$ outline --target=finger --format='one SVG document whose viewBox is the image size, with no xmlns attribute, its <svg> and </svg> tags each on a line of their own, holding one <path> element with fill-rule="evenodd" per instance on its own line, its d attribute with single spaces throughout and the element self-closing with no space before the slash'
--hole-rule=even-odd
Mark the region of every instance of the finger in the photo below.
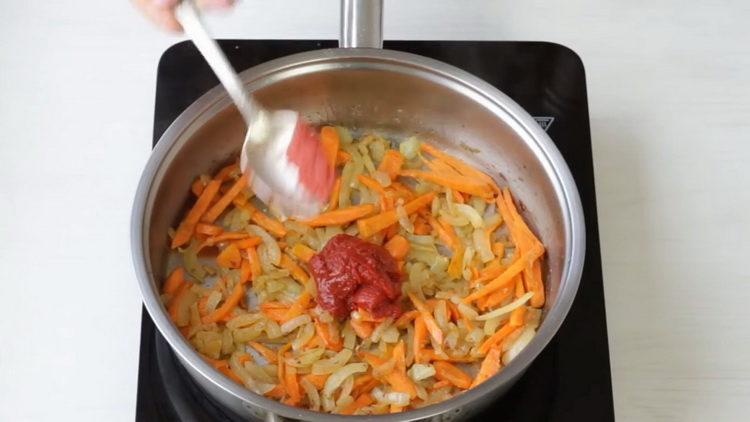
<svg viewBox="0 0 750 422">
<path fill-rule="evenodd" d="M 198 5 L 203 8 L 227 8 L 232 6 L 236 2 L 233 0 L 198 0 Z"/>
<path fill-rule="evenodd" d="M 176 2 L 176 0 L 132 0 L 135 6 L 140 9 L 147 18 L 160 28 L 175 32 L 181 32 L 182 28 L 174 16 L 173 8 L 169 4 L 168 2 Z"/>
</svg>

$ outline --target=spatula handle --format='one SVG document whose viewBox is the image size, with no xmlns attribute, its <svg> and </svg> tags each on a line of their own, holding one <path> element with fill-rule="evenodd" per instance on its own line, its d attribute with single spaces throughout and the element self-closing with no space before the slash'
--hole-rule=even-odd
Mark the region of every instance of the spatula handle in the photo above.
<svg viewBox="0 0 750 422">
<path fill-rule="evenodd" d="M 214 72 L 221 83 L 225 88 L 249 127 L 265 119 L 265 111 L 248 95 L 240 78 L 217 43 L 208 32 L 201 19 L 199 10 L 192 0 L 184 0 L 176 7 L 175 14 L 187 35 L 196 46 Z"/>
</svg>

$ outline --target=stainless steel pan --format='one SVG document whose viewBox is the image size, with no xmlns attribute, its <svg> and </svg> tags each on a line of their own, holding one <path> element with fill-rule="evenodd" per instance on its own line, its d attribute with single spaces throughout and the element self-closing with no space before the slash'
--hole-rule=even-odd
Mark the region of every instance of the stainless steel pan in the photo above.
<svg viewBox="0 0 750 422">
<path fill-rule="evenodd" d="M 576 294 L 584 260 L 584 223 L 578 192 L 566 164 L 552 142 L 525 111 L 496 88 L 453 66 L 417 55 L 381 49 L 382 0 L 342 0 L 342 48 L 313 51 L 280 58 L 240 73 L 246 88 L 268 107 L 297 109 L 314 122 L 331 122 L 357 128 L 375 128 L 401 135 L 422 134 L 446 150 L 478 166 L 509 186 L 525 207 L 525 216 L 547 247 L 545 278 L 548 298 L 542 323 L 533 341 L 501 372 L 486 382 L 445 402 L 398 414 L 366 417 L 373 420 L 448 420 L 464 418 L 488 405 L 493 399 L 508 390 L 552 338 L 565 317 Z M 310 421 L 336 421 L 362 417 L 332 415 L 297 409 L 257 395 L 232 382 L 202 360 L 169 319 L 159 299 L 159 286 L 164 277 L 168 252 L 166 230 L 177 223 L 188 199 L 189 185 L 197 173 L 211 172 L 238 152 L 243 140 L 244 124 L 222 87 L 215 87 L 186 109 L 163 134 L 146 166 L 135 197 L 131 226 L 131 239 L 134 264 L 147 311 L 184 366 L 206 393 L 237 413 L 252 418 L 272 420 L 286 418 Z"/>
</svg>

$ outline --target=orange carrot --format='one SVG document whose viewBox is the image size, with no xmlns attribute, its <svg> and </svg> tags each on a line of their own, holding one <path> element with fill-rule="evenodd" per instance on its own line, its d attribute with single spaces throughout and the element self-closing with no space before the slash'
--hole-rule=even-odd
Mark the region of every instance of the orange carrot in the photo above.
<svg viewBox="0 0 750 422">
<path fill-rule="evenodd" d="M 520 276 L 522 275 L 517 275 L 515 279 L 516 281 L 515 280 L 514 298 L 518 298 L 525 294 L 525 290 L 523 282 L 523 277 Z"/>
<path fill-rule="evenodd" d="M 264 394 L 266 397 L 273 398 L 279 400 L 280 400 L 284 397 L 285 391 L 285 390 L 282 384 L 278 384 L 275 386 L 270 390 Z"/>
<path fill-rule="evenodd" d="M 493 260 L 484 268 L 480 272 L 480 276 L 472 281 L 472 285 L 474 285 L 488 281 L 498 277 L 506 268 L 497 260 Z"/>
<path fill-rule="evenodd" d="M 240 166 L 236 163 L 232 163 L 224 167 L 218 172 L 214 178 L 214 180 L 219 180 L 217 181 L 224 182 L 228 177 L 229 179 L 230 174 L 238 170 Z"/>
<path fill-rule="evenodd" d="M 327 348 L 336 351 L 340 351 L 343 345 L 337 329 L 334 323 L 322 323 L 318 318 L 314 318 L 314 323 L 316 330 L 317 334 L 322 338 Z"/>
<path fill-rule="evenodd" d="M 287 231 L 283 224 L 274 218 L 269 216 L 258 210 L 257 210 L 251 215 L 251 219 L 260 226 L 276 237 L 281 238 L 286 235 Z"/>
<path fill-rule="evenodd" d="M 479 303 L 479 307 L 484 310 L 491 308 L 498 305 L 503 302 L 509 298 L 513 295 L 513 289 L 510 288 L 510 286 L 506 286 L 497 290 L 481 299 L 480 300 L 484 300 L 484 302 Z"/>
<path fill-rule="evenodd" d="M 493 194 L 491 188 L 485 183 L 476 181 L 475 179 L 464 176 L 456 175 L 445 175 L 429 171 L 415 170 L 401 170 L 399 174 L 402 176 L 420 179 L 443 186 L 448 187 L 457 191 L 485 198 L 490 198 Z"/>
<path fill-rule="evenodd" d="M 178 313 L 180 306 L 182 302 L 193 285 L 193 282 L 185 282 L 180 284 L 171 300 L 168 302 L 167 307 L 168 313 L 175 324 L 177 324 L 178 317 Z M 179 326 L 185 326 L 183 325 L 178 325 Z"/>
<path fill-rule="evenodd" d="M 416 397 L 416 388 L 414 384 L 405 372 L 395 372 L 395 371 L 387 374 L 385 377 L 386 382 L 391 385 L 391 388 L 395 391 L 404 393 L 409 394 L 410 398 Z"/>
<path fill-rule="evenodd" d="M 252 357 L 247 353 L 242 353 L 237 356 L 238 363 L 240 363 L 240 365 L 244 364 L 244 363 L 252 360 Z"/>
<path fill-rule="evenodd" d="M 262 270 L 256 248 L 252 247 L 247 249 L 246 251 L 249 263 L 250 263 L 252 279 L 254 280 L 262 274 Z"/>
<path fill-rule="evenodd" d="M 195 233 L 203 234 L 210 236 L 215 236 L 221 234 L 223 231 L 222 227 L 213 224 L 205 223 L 198 223 L 195 228 Z"/>
<path fill-rule="evenodd" d="M 434 216 L 430 216 L 428 220 L 430 225 L 437 234 L 439 239 L 449 248 L 454 249 L 456 240 L 455 233 L 452 234 L 448 232 L 444 226 L 440 223 L 437 220 Z M 448 226 L 452 232 L 452 228 L 449 224 Z"/>
<path fill-rule="evenodd" d="M 402 154 L 398 151 L 393 149 L 388 149 L 385 153 L 381 162 L 378 167 L 378 170 L 387 174 L 392 179 L 390 180 L 395 180 L 404 162 L 404 158 Z"/>
<path fill-rule="evenodd" d="M 229 314 L 232 309 L 239 304 L 245 293 L 245 290 L 242 283 L 237 282 L 235 285 L 230 295 L 229 295 L 221 306 L 208 315 L 202 318 L 202 322 L 205 324 L 216 322 L 220 320 L 224 317 Z"/>
<path fill-rule="evenodd" d="M 514 277 L 535 260 L 539 258 L 544 252 L 543 246 L 535 245 L 533 249 L 524 254 L 512 264 L 499 276 L 479 289 L 462 299 L 464 303 L 469 303 L 487 295 L 513 281 Z"/>
<path fill-rule="evenodd" d="M 523 326 L 525 321 L 526 306 L 521 306 L 516 308 L 511 312 L 509 322 L 510 325 L 517 328 Z"/>
<path fill-rule="evenodd" d="M 286 363 L 285 372 L 285 378 L 284 380 L 289 401 L 288 404 L 295 405 L 299 404 L 301 397 L 300 388 L 297 377 L 297 372 L 296 368 Z"/>
<path fill-rule="evenodd" d="M 238 240 L 250 238 L 254 238 L 261 239 L 256 236 L 252 236 L 246 232 L 223 232 L 223 233 L 210 237 L 203 241 L 200 247 L 213 246 L 222 242 Z"/>
<path fill-rule="evenodd" d="M 234 241 L 233 244 L 240 249 L 248 249 L 256 246 L 262 243 L 262 239 L 258 236 L 251 236 L 246 238 Z"/>
<path fill-rule="evenodd" d="M 172 294 L 176 292 L 179 287 L 183 284 L 184 280 L 184 269 L 181 267 L 176 267 L 169 275 L 163 284 L 162 289 L 163 293 L 168 294 Z"/>
<path fill-rule="evenodd" d="M 489 351 L 482 362 L 480 368 L 471 385 L 472 388 L 480 384 L 498 372 L 500 368 L 501 349 L 495 345 Z"/>
<path fill-rule="evenodd" d="M 308 274 L 292 259 L 285 253 L 282 253 L 281 256 L 280 266 L 285 269 L 287 269 L 292 277 L 304 286 L 306 286 L 309 279 Z"/>
<path fill-rule="evenodd" d="M 299 221 L 302 223 L 311 227 L 315 227 L 347 224 L 353 221 L 369 215 L 375 211 L 375 206 L 371 204 L 361 204 L 322 213 L 310 219 Z"/>
<path fill-rule="evenodd" d="M 358 410 L 363 407 L 370 405 L 374 401 L 372 397 L 369 393 L 365 393 L 360 395 L 351 403 L 347 406 L 342 409 L 339 413 L 345 415 L 349 415 L 353 414 Z"/>
<path fill-rule="evenodd" d="M 305 263 L 309 262 L 312 257 L 315 253 L 315 251 L 307 246 L 301 243 L 296 243 L 292 248 L 291 252 L 299 259 Z"/>
<path fill-rule="evenodd" d="M 309 307 L 312 296 L 307 290 L 304 290 L 292 304 L 287 311 L 284 318 L 288 321 L 288 320 L 300 315 L 306 311 Z"/>
<path fill-rule="evenodd" d="M 423 142 L 420 145 L 420 149 L 436 158 L 441 160 L 457 170 L 460 173 L 465 176 L 478 179 L 489 185 L 495 193 L 499 193 L 500 191 L 493 179 L 490 176 L 459 159 L 448 154 L 438 149 L 427 143 Z"/>
<path fill-rule="evenodd" d="M 414 233 L 418 235 L 426 235 L 431 233 L 431 228 L 430 226 L 425 219 L 420 216 L 421 217 L 418 217 L 414 223 Z"/>
<path fill-rule="evenodd" d="M 352 390 L 352 396 L 368 393 L 381 384 L 381 381 L 373 377 L 369 373 L 362 376 L 366 378 L 358 383 L 359 378 L 355 379 L 354 386 Z"/>
<path fill-rule="evenodd" d="M 419 314 L 419 310 L 412 310 L 403 313 L 393 324 L 398 328 L 403 328 L 407 326 L 411 321 L 417 318 Z"/>
<path fill-rule="evenodd" d="M 290 305 L 285 304 L 278 302 L 272 302 L 264 302 L 260 304 L 260 308 L 261 312 L 269 318 L 277 322 L 282 322 L 286 321 L 285 317 Z"/>
<path fill-rule="evenodd" d="M 443 381 L 438 381 L 433 384 L 431 388 L 433 391 L 436 390 L 453 385 L 449 381 L 445 380 L 441 380 Z"/>
<path fill-rule="evenodd" d="M 240 265 L 242 260 L 241 255 L 239 250 L 235 244 L 230 244 L 222 250 L 216 258 L 216 261 L 219 266 L 223 268 L 238 268 Z"/>
<path fill-rule="evenodd" d="M 301 378 L 308 381 L 318 390 L 323 389 L 324 385 L 330 374 L 321 374 L 317 375 L 313 374 L 307 374 Z"/>
<path fill-rule="evenodd" d="M 341 184 L 341 178 L 340 176 L 336 178 L 329 197 L 328 204 L 326 211 L 332 211 L 336 209 L 338 205 L 338 200 Z"/>
<path fill-rule="evenodd" d="M 398 218 L 395 210 L 389 210 L 380 214 L 370 217 L 358 220 L 357 222 L 359 233 L 362 237 L 367 238 L 397 222 Z M 430 204 L 434 198 L 435 192 L 428 192 L 405 204 L 404 208 L 407 214 L 412 214 L 421 208 Z"/>
<path fill-rule="evenodd" d="M 185 244 L 190 240 L 197 224 L 210 205 L 214 197 L 218 192 L 221 183 L 215 179 L 208 183 L 195 203 L 186 216 L 179 225 L 171 242 L 171 248 L 176 248 Z"/>
<path fill-rule="evenodd" d="M 244 385 L 244 383 L 240 377 L 236 374 L 227 366 L 225 367 L 216 368 L 226 376 L 239 384 Z"/>
<path fill-rule="evenodd" d="M 445 361 L 437 361 L 433 363 L 436 372 L 435 375 L 436 379 L 448 381 L 455 386 L 462 389 L 467 389 L 471 387 L 472 381 L 471 377 L 470 377 L 459 368 Z"/>
<path fill-rule="evenodd" d="M 508 226 L 515 245 L 523 253 L 539 247 L 543 248 L 542 244 L 530 230 L 518 212 L 513 201 L 509 190 L 504 188 L 501 196 L 498 197 L 496 202 L 501 215 Z M 535 293 L 530 300 L 530 305 L 537 308 L 543 306 L 545 299 L 545 294 L 541 274 L 541 265 L 538 261 L 531 264 L 531 268 L 524 268 L 524 280 L 527 290 Z"/>
<path fill-rule="evenodd" d="M 486 353 L 494 346 L 498 344 L 505 338 L 510 334 L 517 328 L 510 324 L 506 324 L 498 330 L 491 336 L 480 346 L 479 351 L 481 353 Z"/>
<path fill-rule="evenodd" d="M 424 303 L 417 296 L 410 292 L 409 291 L 408 295 L 417 310 L 419 310 L 422 319 L 426 327 L 430 334 L 437 344 L 443 344 L 443 334 L 437 323 L 432 315 L 429 311 Z"/>
<path fill-rule="evenodd" d="M 327 160 L 331 167 L 335 167 L 337 154 L 340 142 L 338 131 L 335 127 L 329 126 L 325 126 L 321 128 L 320 139 L 322 149 Z"/>
<path fill-rule="evenodd" d="M 397 260 L 403 260 L 409 252 L 410 245 L 407 239 L 400 235 L 396 235 L 389 239 L 384 246 L 386 250 L 390 253 L 393 258 Z"/>
<path fill-rule="evenodd" d="M 270 363 L 277 363 L 277 357 L 275 352 L 261 343 L 253 341 L 250 341 L 249 344 L 252 347 L 260 354 Z"/>
<path fill-rule="evenodd" d="M 376 180 L 364 174 L 361 174 L 357 176 L 360 183 L 362 183 L 364 186 L 378 194 L 380 203 L 381 209 L 384 210 L 390 209 L 389 204 L 388 198 L 386 194 L 385 188 Z"/>
<path fill-rule="evenodd" d="M 197 197 L 199 197 L 203 191 L 205 187 L 205 185 L 201 177 L 197 177 L 193 183 L 191 185 L 191 190 L 193 194 Z"/>
<path fill-rule="evenodd" d="M 353 319 L 350 319 L 350 323 L 357 336 L 363 339 L 368 338 L 372 333 L 374 329 L 373 323 L 365 321 L 361 321 Z"/>
<path fill-rule="evenodd" d="M 247 184 L 247 176 L 244 174 L 235 181 L 232 185 L 206 213 L 201 218 L 201 222 L 213 223 L 239 193 L 244 189 Z"/>
<path fill-rule="evenodd" d="M 343 150 L 339 150 L 337 153 L 336 158 L 336 166 L 341 165 L 345 163 L 351 159 L 351 154 Z"/>
</svg>

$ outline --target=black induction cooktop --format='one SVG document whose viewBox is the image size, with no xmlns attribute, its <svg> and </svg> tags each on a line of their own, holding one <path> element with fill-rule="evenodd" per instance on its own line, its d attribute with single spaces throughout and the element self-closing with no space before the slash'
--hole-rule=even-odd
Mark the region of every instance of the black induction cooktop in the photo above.
<svg viewBox="0 0 750 422">
<path fill-rule="evenodd" d="M 385 41 L 386 48 L 428 56 L 460 67 L 494 85 L 526 109 L 548 133 L 568 163 L 581 195 L 587 231 L 585 264 L 579 291 L 568 316 L 558 333 L 514 387 L 475 419 L 480 420 L 505 421 L 614 421 L 613 404 L 595 197 L 593 168 L 585 76 L 582 61 L 572 50 L 557 44 L 541 42 L 409 41 Z M 142 324 L 136 417 L 137 421 L 233 421 L 241 419 L 203 394 L 180 365 L 144 309 Z M 217 85 L 218 81 L 192 44 L 183 42 L 170 47 L 162 56 L 158 67 L 153 144 L 180 113 L 202 94 Z M 235 69 L 242 70 L 275 58 L 299 52 L 337 46 L 336 41 L 294 40 L 227 40 L 219 42 Z"/>
</svg>

